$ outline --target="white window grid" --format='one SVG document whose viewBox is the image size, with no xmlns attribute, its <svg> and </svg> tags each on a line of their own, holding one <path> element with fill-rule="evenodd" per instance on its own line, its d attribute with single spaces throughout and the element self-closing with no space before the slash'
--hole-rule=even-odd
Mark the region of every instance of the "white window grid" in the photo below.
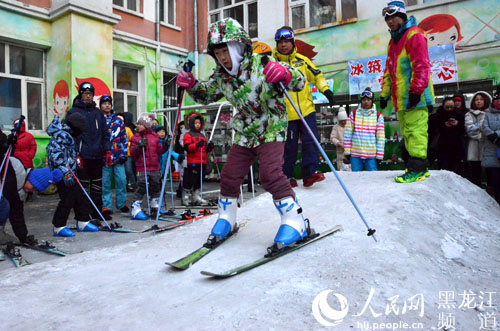
<svg viewBox="0 0 500 331">
<path fill-rule="evenodd" d="M 209 25 L 216 22 L 211 22 L 211 15 L 215 14 L 219 14 L 219 19 L 222 19 L 227 18 L 223 16 L 224 10 L 243 5 L 243 16 L 244 22 L 238 22 L 244 27 L 245 31 L 249 31 L 248 12 L 248 5 L 255 3 L 257 3 L 257 0 L 253 0 L 243 1 L 236 2 L 236 0 L 231 0 L 231 5 L 224 6 L 213 10 L 209 10 L 208 13 L 208 19 Z M 209 0 L 207 0 L 207 8 L 210 8 Z M 258 28 L 257 26 L 257 30 L 258 32 Z M 257 38 L 252 38 L 255 39 Z"/>
<path fill-rule="evenodd" d="M 135 13 L 139 13 L 140 11 L 140 0 L 135 0 L 135 10 L 131 8 L 128 7 L 128 0 L 122 0 L 123 4 L 124 5 L 115 4 L 113 0 L 113 6 L 121 10 L 124 9 L 126 10 L 124 11 L 129 11 Z"/>
<path fill-rule="evenodd" d="M 304 6 L 305 23 L 305 27 L 303 28 L 307 28 L 311 27 L 310 22 L 310 9 L 309 0 L 289 0 L 289 9 L 290 27 L 293 24 L 292 9 Z M 335 3 L 336 14 L 335 21 L 331 22 L 332 23 L 340 21 L 342 21 L 342 0 L 336 0 Z M 422 0 L 417 0 L 420 1 L 424 1 Z"/>
<path fill-rule="evenodd" d="M 44 51 L 40 49 L 19 44 L 8 43 L 1 41 L 5 48 L 4 51 L 5 57 L 4 72 L 0 72 L 0 77 L 15 79 L 19 79 L 21 82 L 21 114 L 25 116 L 27 122 L 29 121 L 28 110 L 28 103 L 27 86 L 29 83 L 41 85 L 41 94 L 42 128 L 47 127 L 48 115 L 46 111 L 46 92 L 45 88 L 46 86 L 45 82 L 46 72 L 46 55 Z M 42 76 L 41 78 L 36 77 L 19 75 L 10 73 L 10 46 L 15 46 L 38 51 L 42 51 L 42 61 L 43 65 Z M 28 125 L 26 125 L 27 130 L 36 134 L 43 134 L 45 130 L 35 130 L 29 129 Z"/>
<path fill-rule="evenodd" d="M 440 5 L 452 2 L 455 2 L 459 0 L 414 0 L 410 2 L 408 0 L 406 1 L 405 1 L 407 9 L 411 9 L 412 10 L 417 9 L 423 7 L 431 6 Z"/>
<path fill-rule="evenodd" d="M 170 8 L 170 1 L 168 0 L 159 0 L 163 2 L 163 18 L 162 22 L 168 25 L 175 26 L 176 24 L 176 6 L 177 0 L 174 0 L 172 4 L 172 7 L 174 8 Z M 171 10 L 173 13 L 173 21 L 171 22 L 169 22 L 168 17 L 169 19 L 169 15 L 168 15 Z"/>
<path fill-rule="evenodd" d="M 128 96 L 135 96 L 137 101 L 136 105 L 137 109 L 132 112 L 135 116 L 136 120 L 140 113 L 141 105 L 141 94 L 140 92 L 142 87 L 140 73 L 141 72 L 140 68 L 119 63 L 115 63 L 113 67 L 113 92 L 123 93 L 123 112 L 129 112 L 128 107 Z M 138 87 L 137 91 L 122 89 L 117 88 L 117 66 L 126 67 L 135 70 L 137 74 L 137 81 Z"/>
</svg>

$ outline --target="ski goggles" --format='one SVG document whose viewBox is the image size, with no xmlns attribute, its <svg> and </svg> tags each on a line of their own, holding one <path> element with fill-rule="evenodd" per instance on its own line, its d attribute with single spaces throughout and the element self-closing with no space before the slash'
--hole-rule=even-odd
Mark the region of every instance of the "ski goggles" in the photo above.
<svg viewBox="0 0 500 331">
<path fill-rule="evenodd" d="M 112 103 L 112 99 L 111 96 L 105 95 L 103 95 L 100 99 L 100 101 L 101 103 L 108 102 Z"/>
<path fill-rule="evenodd" d="M 363 91 L 361 94 L 361 99 L 366 98 L 373 99 L 374 95 L 374 93 L 370 91 Z"/>
<path fill-rule="evenodd" d="M 283 29 L 284 30 L 280 30 L 277 32 L 276 33 L 274 38 L 276 42 L 277 41 L 284 39 L 287 40 L 293 40 L 294 38 L 294 34 L 292 31 Z"/>
<path fill-rule="evenodd" d="M 386 17 L 388 16 L 392 16 L 397 13 L 399 12 L 405 14 L 406 14 L 406 10 L 403 8 L 396 6 L 389 6 L 382 9 L 382 16 Z"/>
<path fill-rule="evenodd" d="M 84 90 L 93 89 L 93 86 L 89 83 L 83 83 L 80 87 L 81 90 Z"/>
</svg>

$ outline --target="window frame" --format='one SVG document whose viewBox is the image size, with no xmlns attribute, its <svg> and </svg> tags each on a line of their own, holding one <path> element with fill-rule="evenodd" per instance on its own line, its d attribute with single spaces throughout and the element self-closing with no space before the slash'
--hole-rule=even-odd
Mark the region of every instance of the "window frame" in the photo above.
<svg viewBox="0 0 500 331">
<path fill-rule="evenodd" d="M 418 9 L 441 5 L 456 2 L 461 0 L 437 0 L 433 2 L 429 3 L 424 3 L 424 0 L 416 0 L 417 2 L 417 4 L 413 5 L 406 5 L 407 12 L 408 11 L 416 10 Z"/>
<path fill-rule="evenodd" d="M 176 22 L 177 24 L 176 8 L 177 10 L 177 0 L 173 0 L 173 12 L 174 14 L 173 19 L 173 23 L 168 22 L 168 16 L 169 10 L 168 6 L 169 0 L 159 0 L 163 2 L 163 20 L 160 20 L 161 23 L 166 26 L 171 27 L 177 27 Z"/>
<path fill-rule="evenodd" d="M 128 8 L 128 0 L 123 0 L 123 6 L 112 3 L 114 9 L 115 9 L 129 13 L 133 15 L 137 15 L 138 16 L 143 17 L 140 6 L 140 0 L 135 0 L 137 9 L 135 10 Z"/>
<path fill-rule="evenodd" d="M 293 26 L 293 22 L 292 9 L 299 7 L 304 6 L 305 20 L 305 26 L 297 29 L 298 30 L 312 28 L 316 27 L 310 25 L 310 0 L 288 0 L 288 5 L 289 9 L 288 11 L 290 26 L 294 27 Z M 356 1 L 356 16 L 352 18 L 344 20 L 342 16 L 342 0 L 335 0 L 335 21 L 330 22 L 322 24 L 324 26 L 328 26 L 332 24 L 337 24 L 342 21 L 351 20 L 356 20 L 358 17 L 357 9 L 358 5 L 358 1 Z M 424 1 L 420 0 L 418 1 Z"/>
<path fill-rule="evenodd" d="M 128 112 L 128 96 L 135 96 L 137 101 L 137 108 L 135 113 L 133 113 L 136 120 L 141 113 L 140 109 L 142 105 L 142 92 L 141 94 L 143 83 L 141 77 L 141 73 L 142 69 L 141 67 L 135 66 L 129 64 L 118 62 L 113 62 L 113 99 L 114 97 L 114 93 L 122 93 L 124 97 L 123 100 L 123 112 Z M 137 91 L 122 89 L 117 88 L 117 66 L 123 67 L 137 71 Z"/>
<path fill-rule="evenodd" d="M 243 7 L 243 18 L 244 22 L 239 22 L 248 33 L 249 31 L 249 24 L 248 20 L 249 18 L 248 11 L 248 7 L 250 4 L 257 3 L 257 10 L 258 8 L 258 0 L 243 0 L 237 3 L 236 0 L 232 0 L 230 5 L 220 7 L 216 9 L 210 10 L 210 0 L 207 0 L 207 13 L 208 25 L 212 24 L 211 19 L 211 15 L 215 14 L 219 14 L 219 20 L 223 19 L 225 18 L 223 14 L 225 10 L 233 8 L 242 5 Z M 258 38 L 259 31 L 258 18 L 257 19 L 257 36 L 250 38 L 255 42 Z"/>
<path fill-rule="evenodd" d="M 30 129 L 28 124 L 26 126 L 26 130 L 35 134 L 44 134 L 45 132 L 44 128 L 48 125 L 47 98 L 46 85 L 46 53 L 44 49 L 38 48 L 17 43 L 8 42 L 1 40 L 0 41 L 4 46 L 4 68 L 5 68 L 4 72 L 0 72 L 0 78 L 17 79 L 21 81 L 21 115 L 25 116 L 27 122 L 29 123 L 30 120 L 28 114 L 28 102 L 27 87 L 28 83 L 41 85 L 40 93 L 41 103 L 41 129 Z M 42 77 L 27 76 L 14 74 L 10 74 L 10 47 L 12 46 L 38 51 L 42 53 Z"/>
</svg>

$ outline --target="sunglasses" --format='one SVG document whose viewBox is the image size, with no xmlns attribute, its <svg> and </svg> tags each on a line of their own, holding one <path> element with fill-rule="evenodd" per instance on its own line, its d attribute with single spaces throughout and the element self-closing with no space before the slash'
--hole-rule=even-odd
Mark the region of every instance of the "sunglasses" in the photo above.
<svg viewBox="0 0 500 331">
<path fill-rule="evenodd" d="M 383 8 L 382 12 L 382 16 L 386 17 L 388 16 L 392 16 L 398 12 L 400 12 L 400 9 L 402 8 L 395 6 L 391 6 Z"/>
<path fill-rule="evenodd" d="M 373 94 L 374 96 L 373 92 L 369 91 L 363 91 L 361 94 L 361 99 L 366 98 L 373 99 Z"/>
<path fill-rule="evenodd" d="M 276 33 L 274 38 L 276 42 L 277 41 L 282 40 L 280 39 L 290 40 L 294 39 L 294 34 L 292 31 L 286 30 L 281 30 L 277 32 Z"/>
</svg>

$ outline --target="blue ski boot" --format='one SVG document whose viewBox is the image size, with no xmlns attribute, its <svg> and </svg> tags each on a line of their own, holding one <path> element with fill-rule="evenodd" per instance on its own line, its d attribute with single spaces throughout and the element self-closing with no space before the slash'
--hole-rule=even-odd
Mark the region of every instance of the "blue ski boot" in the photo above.
<svg viewBox="0 0 500 331">
<path fill-rule="evenodd" d="M 63 226 L 65 227 L 53 227 L 53 236 L 56 237 L 74 237 L 75 235 L 73 231 L 68 228 L 69 227 Z"/>
<path fill-rule="evenodd" d="M 153 198 L 151 201 L 151 213 L 154 214 L 157 212 L 159 212 L 161 216 L 162 215 L 167 213 L 163 208 L 162 209 L 163 205 L 162 203 L 160 207 L 160 199 L 159 197 L 157 198 Z"/>
<path fill-rule="evenodd" d="M 130 213 L 132 221 L 133 220 L 142 220 L 140 221 L 148 220 L 148 219 L 147 215 L 143 212 L 141 208 L 142 204 L 142 201 L 134 201 L 131 206 L 132 208 Z"/>
<path fill-rule="evenodd" d="M 78 233 L 79 232 L 98 232 L 99 230 L 99 228 L 95 225 L 89 222 L 90 221 L 83 222 L 85 221 L 77 221 L 76 224 Z"/>
<path fill-rule="evenodd" d="M 232 198 L 221 196 L 219 196 L 218 205 L 218 217 L 217 221 L 213 227 L 210 235 L 207 241 L 207 245 L 213 245 L 219 242 L 224 240 L 227 236 L 231 234 L 237 230 L 236 217 L 238 205 L 237 202 L 237 198 Z"/>
<path fill-rule="evenodd" d="M 298 241 L 303 239 L 309 235 L 311 231 L 309 227 L 308 220 L 304 219 L 302 213 L 302 209 L 298 203 L 298 200 L 294 200 L 291 196 L 280 200 L 275 200 L 274 203 L 276 208 L 280 214 L 281 218 L 281 224 L 274 240 L 275 246 L 278 249 L 291 245 Z"/>
</svg>

